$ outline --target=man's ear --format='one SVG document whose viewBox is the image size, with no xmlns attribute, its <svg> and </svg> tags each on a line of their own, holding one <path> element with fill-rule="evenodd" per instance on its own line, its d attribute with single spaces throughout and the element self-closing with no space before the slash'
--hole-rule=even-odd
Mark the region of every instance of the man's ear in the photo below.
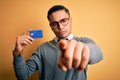
<svg viewBox="0 0 120 80">
<path fill-rule="evenodd" d="M 72 24 L 72 18 L 70 17 L 69 19 Z"/>
<path fill-rule="evenodd" d="M 72 24 L 72 18 L 70 16 L 69 20 L 71 26 Z"/>
</svg>

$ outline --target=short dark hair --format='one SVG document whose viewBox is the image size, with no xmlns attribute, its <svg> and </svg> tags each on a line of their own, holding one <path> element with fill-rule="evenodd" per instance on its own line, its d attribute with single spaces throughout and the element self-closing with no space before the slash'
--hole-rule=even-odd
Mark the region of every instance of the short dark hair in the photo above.
<svg viewBox="0 0 120 80">
<path fill-rule="evenodd" d="M 61 10 L 63 10 L 70 16 L 69 10 L 65 7 L 62 5 L 56 5 L 52 7 L 51 7 L 48 12 L 47 14 L 47 18 L 49 21 L 49 16 L 54 12 Z"/>
</svg>

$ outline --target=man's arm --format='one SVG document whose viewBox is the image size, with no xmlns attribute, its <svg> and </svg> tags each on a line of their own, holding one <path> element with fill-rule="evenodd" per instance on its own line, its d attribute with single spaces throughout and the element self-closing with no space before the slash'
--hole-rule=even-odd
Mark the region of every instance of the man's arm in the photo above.
<svg viewBox="0 0 120 80">
<path fill-rule="evenodd" d="M 84 43 L 88 46 L 90 50 L 90 53 L 89 62 L 87 63 L 92 64 L 96 63 L 102 60 L 103 58 L 103 54 L 101 49 L 92 39 L 85 37 L 83 37 L 78 40 Z"/>
<path fill-rule="evenodd" d="M 68 70 L 72 68 L 77 68 L 79 72 L 80 71 L 83 70 L 87 65 L 88 63 L 91 64 L 98 62 L 101 60 L 102 60 L 103 56 L 102 55 L 102 51 L 100 49 L 91 39 L 87 38 L 80 38 L 79 41 L 73 40 L 65 41 L 67 40 L 60 40 L 59 45 L 61 52 L 61 54 L 58 61 L 58 66 L 64 71 Z"/>
<path fill-rule="evenodd" d="M 13 60 L 13 64 L 15 73 L 18 80 L 25 80 L 29 77 L 37 70 L 39 65 L 41 65 L 38 59 L 38 55 L 35 53 L 34 52 L 33 56 L 26 61 L 24 61 L 23 56 L 19 55 L 15 55 L 13 54 L 14 59 Z"/>
<path fill-rule="evenodd" d="M 17 37 L 14 50 L 13 51 L 13 56 L 14 60 L 13 58 L 13 64 L 15 72 L 16 75 L 18 80 L 24 80 L 28 77 L 34 72 L 35 72 L 36 68 L 36 64 L 34 60 L 32 59 L 31 59 L 26 62 L 24 60 L 22 55 L 23 51 L 25 48 L 27 46 L 31 44 L 33 44 L 31 43 L 35 40 L 33 39 L 29 36 L 28 35 L 27 33 L 29 32 L 25 32 L 23 33 L 19 36 Z"/>
</svg>

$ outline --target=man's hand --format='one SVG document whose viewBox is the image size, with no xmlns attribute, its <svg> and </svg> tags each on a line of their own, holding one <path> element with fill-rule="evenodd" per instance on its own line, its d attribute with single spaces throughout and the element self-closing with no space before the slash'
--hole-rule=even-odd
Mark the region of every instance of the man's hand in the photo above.
<svg viewBox="0 0 120 80">
<path fill-rule="evenodd" d="M 25 32 L 24 32 L 19 36 L 17 37 L 14 51 L 13 50 L 13 54 L 17 54 L 17 55 L 21 54 L 25 47 L 31 44 L 33 44 L 31 43 L 35 40 L 29 36 L 29 32 L 27 31 Z"/>
<path fill-rule="evenodd" d="M 89 60 L 90 52 L 89 48 L 84 44 L 81 42 L 80 42 L 73 40 L 60 40 L 59 43 L 59 47 L 61 51 L 61 52 L 58 62 L 58 67 L 62 69 L 64 71 L 66 71 L 72 68 L 75 68 L 79 71 L 83 70 L 87 65 Z"/>
</svg>

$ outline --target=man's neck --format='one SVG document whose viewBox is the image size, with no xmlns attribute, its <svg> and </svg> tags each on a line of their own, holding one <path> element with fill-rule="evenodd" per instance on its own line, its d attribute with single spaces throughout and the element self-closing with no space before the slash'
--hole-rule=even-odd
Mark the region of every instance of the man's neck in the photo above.
<svg viewBox="0 0 120 80">
<path fill-rule="evenodd" d="M 70 34 L 65 38 L 63 38 L 69 40 L 73 39 L 74 35 L 72 33 Z M 57 43 L 60 38 L 56 37 L 54 39 Z"/>
</svg>

